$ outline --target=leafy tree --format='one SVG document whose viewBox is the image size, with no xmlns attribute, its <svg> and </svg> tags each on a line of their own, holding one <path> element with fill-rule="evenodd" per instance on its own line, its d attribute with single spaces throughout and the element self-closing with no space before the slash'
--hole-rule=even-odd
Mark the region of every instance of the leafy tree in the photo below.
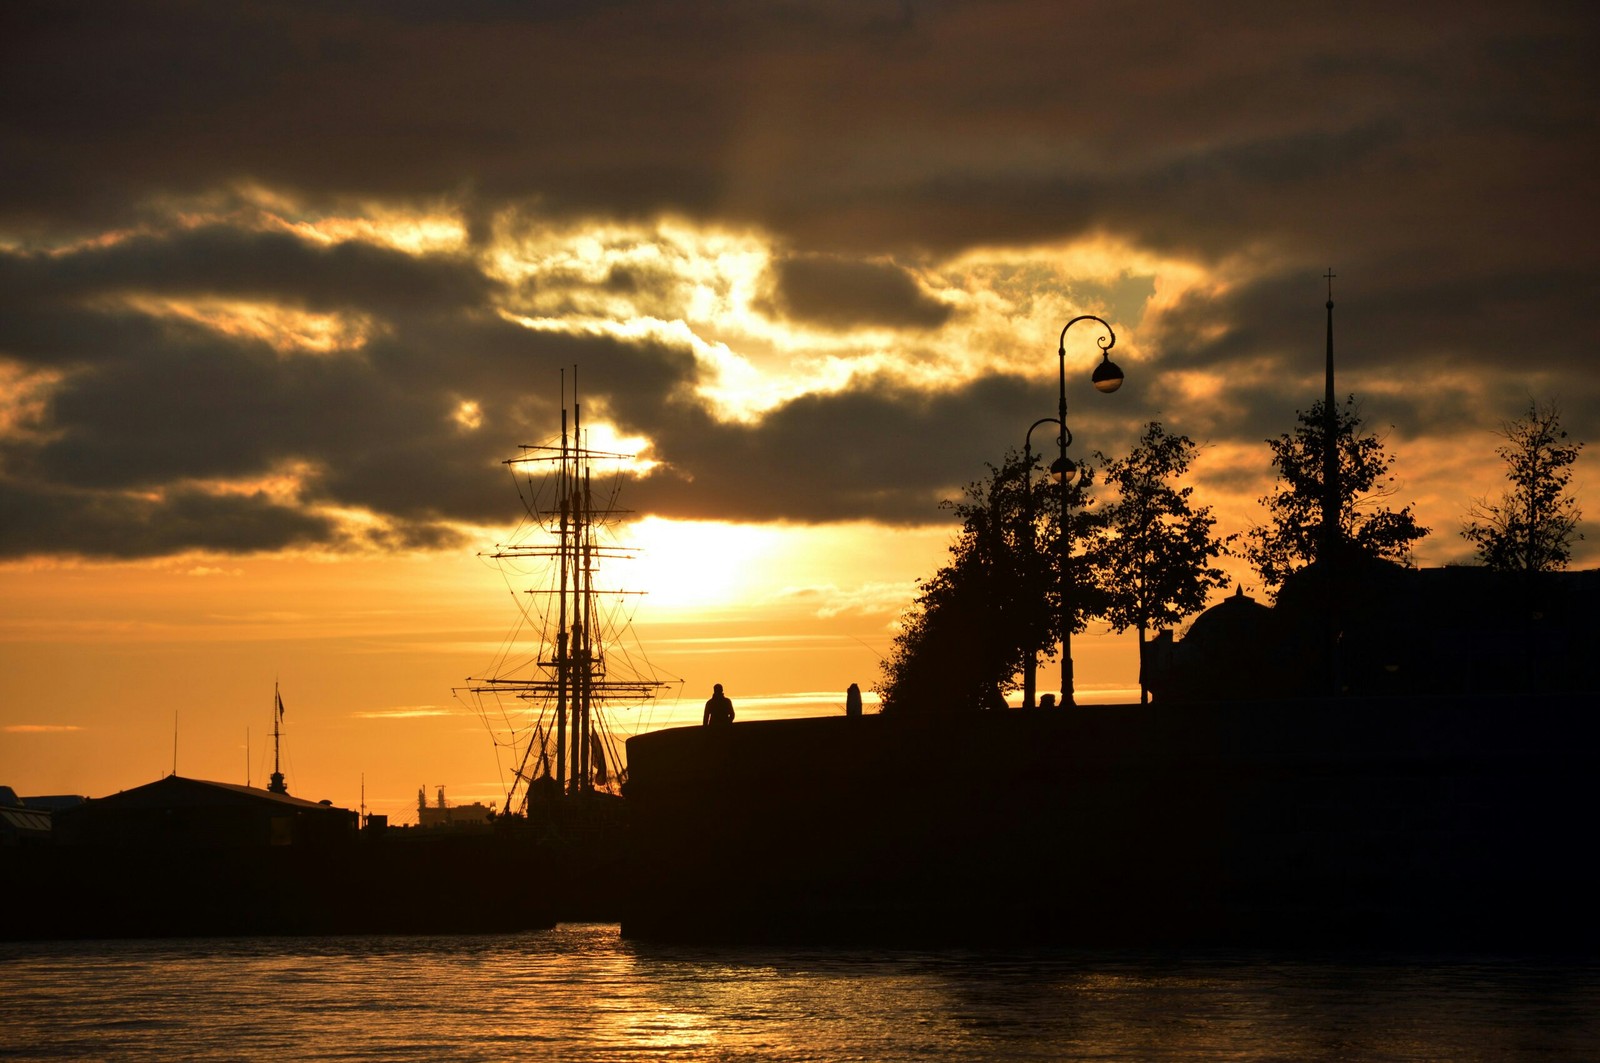
<svg viewBox="0 0 1600 1063">
<path fill-rule="evenodd" d="M 1105 485 L 1115 490 L 1115 498 L 1101 509 L 1099 533 L 1090 551 L 1097 574 L 1094 582 L 1103 589 L 1102 615 L 1118 633 L 1134 627 L 1142 650 L 1150 627 L 1170 627 L 1203 608 L 1209 591 L 1225 584 L 1225 574 L 1209 562 L 1228 551 L 1228 540 L 1220 540 L 1212 533 L 1216 522 L 1210 506 L 1194 507 L 1191 487 L 1173 484 L 1187 473 L 1198 448 L 1187 436 L 1168 434 L 1159 422 L 1149 422 L 1137 446 L 1127 457 L 1112 460 L 1100 453 Z M 1140 668 L 1141 702 L 1149 700 Z"/>
<path fill-rule="evenodd" d="M 1261 575 L 1264 584 L 1275 591 L 1288 575 L 1317 557 L 1322 515 L 1324 424 L 1324 403 L 1318 400 L 1308 411 L 1298 412 L 1295 430 L 1269 442 L 1277 475 L 1276 491 L 1260 500 L 1268 508 L 1269 522 L 1249 529 L 1243 554 Z M 1419 526 L 1409 506 L 1396 511 L 1382 504 L 1394 494 L 1393 460 L 1378 437 L 1363 432 L 1353 395 L 1337 412 L 1336 443 L 1339 468 L 1339 526 L 1345 547 L 1370 557 L 1401 562 L 1409 555 L 1411 544 L 1427 535 L 1429 529 Z"/>
<path fill-rule="evenodd" d="M 963 501 L 943 503 L 961 517 L 962 525 L 950 549 L 950 562 L 919 584 L 918 595 L 902 620 L 878 685 L 885 713 L 995 707 L 1018 685 L 1017 676 L 1029 654 L 1049 653 L 1059 638 L 1059 487 L 1033 473 L 1020 455 L 1010 451 L 1000 467 L 991 466 L 989 479 L 968 485 Z M 1074 536 L 1088 537 L 1094 519 L 1086 510 L 1094 469 L 1080 466 L 1080 476 L 1068 486 Z M 1074 619 L 1078 631 L 1098 607 L 1092 586 L 1076 591 L 1081 606 Z"/>
<path fill-rule="evenodd" d="M 1489 568 L 1508 571 L 1547 571 L 1563 568 L 1570 562 L 1572 542 L 1583 539 L 1577 528 L 1582 515 L 1575 499 L 1566 493 L 1574 464 L 1584 443 L 1571 441 L 1561 425 L 1558 408 L 1553 402 L 1540 404 L 1530 400 L 1526 413 L 1517 420 L 1503 423 L 1500 434 L 1507 441 L 1495 451 L 1506 461 L 1506 475 L 1512 486 L 1493 505 L 1484 498 L 1473 502 L 1462 535 L 1477 546 L 1477 558 Z"/>
</svg>

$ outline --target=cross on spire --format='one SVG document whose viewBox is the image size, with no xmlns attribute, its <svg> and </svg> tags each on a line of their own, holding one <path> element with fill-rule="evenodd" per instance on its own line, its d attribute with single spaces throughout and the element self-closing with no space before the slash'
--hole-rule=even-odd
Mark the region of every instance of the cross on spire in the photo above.
<svg viewBox="0 0 1600 1063">
<path fill-rule="evenodd" d="M 1328 298 L 1330 306 L 1332 302 L 1332 281 L 1337 275 L 1330 267 L 1324 276 L 1328 283 Z"/>
</svg>

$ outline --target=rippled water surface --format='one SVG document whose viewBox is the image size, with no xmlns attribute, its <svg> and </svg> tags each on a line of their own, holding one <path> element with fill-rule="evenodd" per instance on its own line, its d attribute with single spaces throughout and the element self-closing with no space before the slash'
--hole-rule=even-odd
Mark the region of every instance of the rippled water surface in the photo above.
<svg viewBox="0 0 1600 1063">
<path fill-rule="evenodd" d="M 564 925 L 548 932 L 489 937 L 289 938 L 0 944 L 6 991 L 0 995 L 0 1056 L 21 1059 L 410 1059 L 713 1060 L 1228 1059 L 1476 1060 L 1600 1058 L 1600 963 L 1388 958 L 1289 960 L 1262 955 L 1052 952 L 890 951 L 665 948 L 621 941 L 615 925 Z"/>
</svg>

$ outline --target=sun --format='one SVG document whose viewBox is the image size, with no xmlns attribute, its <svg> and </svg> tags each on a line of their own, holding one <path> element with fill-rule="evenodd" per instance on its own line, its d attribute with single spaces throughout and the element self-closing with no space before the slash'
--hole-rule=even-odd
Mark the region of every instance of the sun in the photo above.
<svg viewBox="0 0 1600 1063">
<path fill-rule="evenodd" d="M 778 530 L 724 522 L 675 521 L 652 516 L 633 522 L 621 529 L 617 538 L 632 556 L 614 571 L 622 587 L 647 593 L 646 606 L 651 614 L 739 605 L 762 579 L 781 547 Z"/>
</svg>

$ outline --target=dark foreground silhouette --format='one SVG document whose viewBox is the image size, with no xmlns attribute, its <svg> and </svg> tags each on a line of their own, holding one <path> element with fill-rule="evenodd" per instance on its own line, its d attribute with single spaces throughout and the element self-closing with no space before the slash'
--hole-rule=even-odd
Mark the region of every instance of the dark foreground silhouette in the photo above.
<svg viewBox="0 0 1600 1063">
<path fill-rule="evenodd" d="M 399 829 L 355 832 L 352 813 L 278 795 L 175 777 L 57 816 L 58 839 L 0 852 L 0 936 L 12 938 L 305 933 L 453 933 L 527 930 L 566 920 L 621 920 L 629 938 L 705 942 L 1223 946 L 1600 952 L 1600 868 L 1591 839 L 1600 807 L 1600 695 L 1269 700 L 975 713 L 930 718 L 834 717 L 674 729 L 631 738 L 629 797 L 539 801 L 538 817 L 501 819 L 475 833 Z"/>
<path fill-rule="evenodd" d="M 1600 866 L 1591 843 L 1600 773 L 1600 696 L 1303 700 L 981 713 L 921 722 L 874 716 L 743 723 L 721 731 L 687 727 L 629 740 L 634 873 L 622 930 L 632 938 L 673 940 L 1075 944 L 1595 950 L 1600 947 Z"/>
<path fill-rule="evenodd" d="M 254 788 L 173 777 L 58 812 L 50 835 L 0 851 L 0 885 L 8 902 L 0 908 L 0 939 L 302 934 L 507 932 L 550 927 L 558 920 L 618 919 L 627 812 L 621 799 L 600 794 L 535 804 L 536 816 L 498 819 L 475 830 L 401 828 L 356 830 L 356 813 Z"/>
</svg>

